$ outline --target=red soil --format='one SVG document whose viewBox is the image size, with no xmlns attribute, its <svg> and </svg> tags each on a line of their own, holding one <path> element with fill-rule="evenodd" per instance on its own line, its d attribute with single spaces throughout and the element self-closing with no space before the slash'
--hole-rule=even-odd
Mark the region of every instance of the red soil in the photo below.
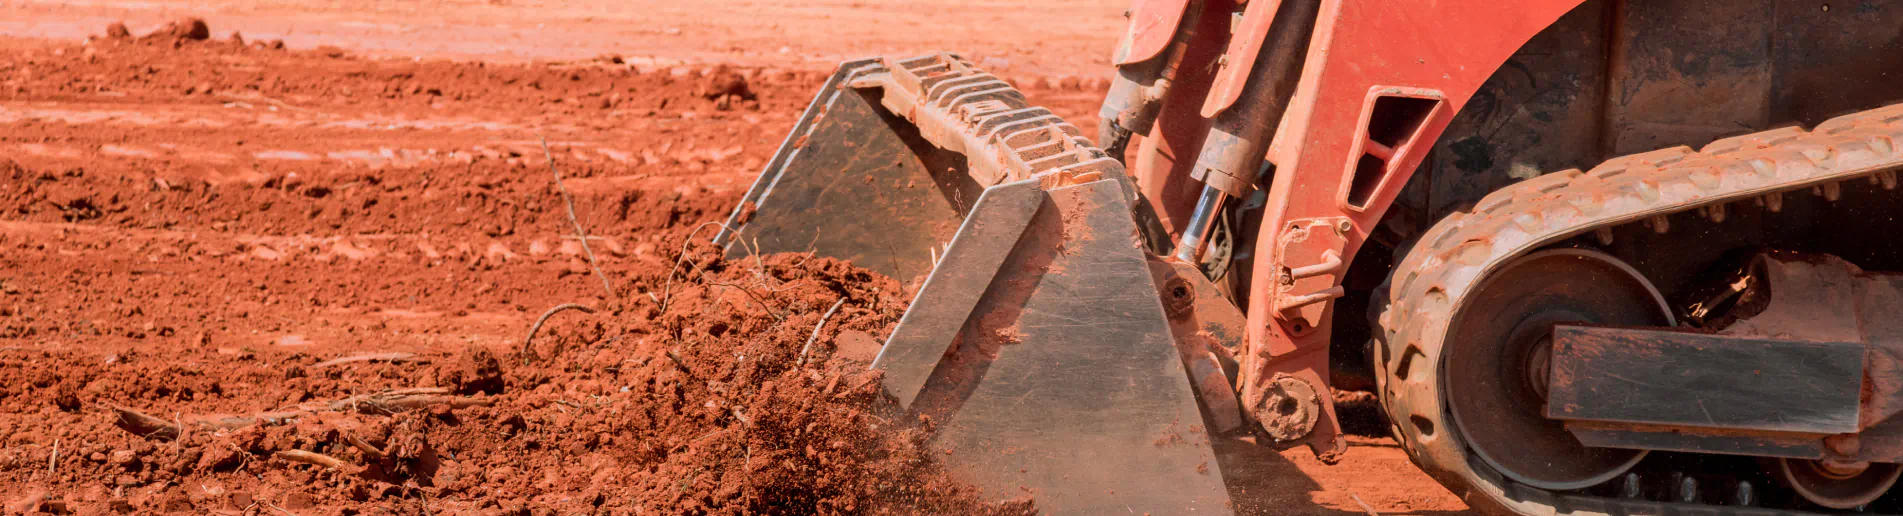
<svg viewBox="0 0 1903 516">
<path fill-rule="evenodd" d="M 273 41 L 239 41 L 224 27 L 179 23 L 151 34 L 104 35 L 86 44 L 0 39 L 0 341 L 0 510 L 31 511 L 292 514 L 558 514 L 1027 512 L 1031 502 L 987 502 L 941 473 L 918 428 L 877 394 L 877 377 L 864 367 L 906 303 L 895 282 L 833 260 L 794 255 L 724 262 L 704 243 L 793 123 L 824 75 L 818 71 L 630 66 L 613 58 L 512 64 L 363 58 L 335 48 L 291 50 Z M 1262 484 L 1263 507 L 1355 508 L 1328 478 L 1397 479 L 1432 487 L 1389 447 L 1357 449 L 1378 462 L 1311 471 L 1312 459 L 1261 453 L 1285 484 Z M 1081 126 L 1093 124 L 1097 92 L 1052 80 L 1028 91 Z M 1382 511 L 1458 509 L 1446 492 L 1361 492 Z M 296 462 L 286 452 L 314 452 L 344 462 L 336 469 Z M 538 316 L 567 302 L 594 310 L 556 312 L 523 347 Z M 585 250 L 566 215 L 563 189 L 589 234 Z M 364 397 L 413 387 L 437 389 L 399 401 Z M 800 357 L 827 308 L 844 299 L 813 341 L 804 366 Z M 614 292 L 605 292 L 587 256 L 591 252 Z M 558 189 L 542 140 L 564 178 Z M 384 360 L 329 361 L 385 353 Z M 179 431 L 153 433 L 153 420 Z"/>
</svg>

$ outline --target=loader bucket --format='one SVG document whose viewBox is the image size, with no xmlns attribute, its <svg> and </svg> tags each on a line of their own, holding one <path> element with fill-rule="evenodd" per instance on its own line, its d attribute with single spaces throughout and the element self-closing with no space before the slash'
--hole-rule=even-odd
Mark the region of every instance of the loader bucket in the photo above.
<svg viewBox="0 0 1903 516">
<path fill-rule="evenodd" d="M 910 411 L 933 422 L 932 442 L 956 477 L 1001 500 L 1033 495 L 1040 510 L 1056 514 L 1141 513 L 1232 513 L 1191 379 L 1164 306 L 1134 213 L 1139 201 L 1120 164 L 1090 145 L 1077 128 L 1040 108 L 1030 107 L 1017 90 L 944 54 L 911 59 L 848 61 L 829 81 L 718 237 L 731 258 L 755 253 L 812 251 L 893 275 L 917 290 L 913 301 L 872 366 L 885 371 L 884 389 Z"/>
</svg>

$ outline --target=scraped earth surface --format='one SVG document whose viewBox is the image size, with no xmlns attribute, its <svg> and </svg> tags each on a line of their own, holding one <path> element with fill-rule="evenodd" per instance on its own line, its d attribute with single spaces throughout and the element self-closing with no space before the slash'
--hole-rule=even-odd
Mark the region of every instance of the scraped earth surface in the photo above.
<svg viewBox="0 0 1903 516">
<path fill-rule="evenodd" d="M 5 511 L 346 514 L 1019 513 L 1035 510 L 1035 499 L 989 500 L 943 473 L 922 432 L 877 394 L 877 376 L 864 367 L 908 301 L 895 282 L 830 259 L 795 255 L 727 262 L 704 243 L 785 134 L 828 70 L 812 62 L 776 63 L 662 47 L 674 65 L 594 53 L 483 60 L 431 52 L 393 58 L 406 45 L 246 37 L 241 27 L 139 24 L 122 33 L 99 23 L 85 42 L 60 36 L 0 39 L 0 499 Z M 1277 514 L 1432 513 L 1463 510 L 1458 500 L 1418 473 L 1389 439 L 1361 437 L 1343 465 L 1322 467 L 1300 450 L 1278 453 L 1229 442 L 1217 446 L 1251 459 L 1231 475 L 1253 481 L 1231 490 L 1244 510 Z M 1101 83 L 1032 71 L 1017 79 L 1033 98 L 1086 127 L 1092 126 Z M 107 8 L 21 3 L 8 23 L 112 16 Z M 318 24 L 336 14 L 260 2 L 249 15 Z M 589 236 L 577 238 L 563 193 Z"/>
</svg>

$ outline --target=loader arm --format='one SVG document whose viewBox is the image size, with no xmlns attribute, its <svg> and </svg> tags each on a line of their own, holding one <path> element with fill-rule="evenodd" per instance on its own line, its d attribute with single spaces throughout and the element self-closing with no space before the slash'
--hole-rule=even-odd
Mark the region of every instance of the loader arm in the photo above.
<svg viewBox="0 0 1903 516">
<path fill-rule="evenodd" d="M 1578 4 L 1576 0 L 1522 2 L 1518 9 L 1496 10 L 1481 0 L 1447 3 L 1395 2 L 1376 7 L 1361 3 L 1325 0 L 1291 110 L 1277 131 L 1267 158 L 1276 166 L 1254 253 L 1267 259 L 1256 262 L 1248 305 L 1251 356 L 1269 359 L 1245 366 L 1241 380 L 1244 407 L 1264 407 L 1267 384 L 1280 373 L 1319 379 L 1326 390 L 1333 300 L 1339 296 L 1351 261 L 1442 130 L 1471 95 L 1522 44 Z M 1338 424 L 1331 420 L 1307 442 L 1334 441 L 1334 450 L 1342 450 Z M 1348 63 L 1395 63 L 1387 66 L 1352 65 Z M 1448 30 L 1461 27 L 1486 27 L 1482 30 Z"/>
</svg>

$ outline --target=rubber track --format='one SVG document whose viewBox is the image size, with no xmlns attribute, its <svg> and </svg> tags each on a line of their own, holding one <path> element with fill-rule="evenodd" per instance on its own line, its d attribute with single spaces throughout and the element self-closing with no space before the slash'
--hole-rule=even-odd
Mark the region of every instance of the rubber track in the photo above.
<svg viewBox="0 0 1903 516">
<path fill-rule="evenodd" d="M 1585 172 L 1569 170 L 1536 177 L 1493 192 L 1467 212 L 1450 215 L 1430 229 L 1394 270 L 1389 284 L 1388 309 L 1378 317 L 1383 344 L 1377 347 L 1383 401 L 1404 447 L 1416 463 L 1447 486 L 1471 486 L 1465 497 L 1471 506 L 1527 514 L 1700 515 L 1802 514 L 1785 510 L 1664 503 L 1547 492 L 1513 483 L 1476 463 L 1448 433 L 1456 431 L 1439 398 L 1437 384 L 1442 342 L 1461 301 L 1489 271 L 1512 258 L 1588 232 L 1715 204 L 1734 202 L 1883 172 L 1903 165 L 1903 103 L 1831 119 L 1811 131 L 1790 127 L 1716 141 L 1696 152 L 1683 146 L 1616 158 Z M 1886 185 L 1894 183 L 1893 172 L 1883 174 Z"/>
</svg>

